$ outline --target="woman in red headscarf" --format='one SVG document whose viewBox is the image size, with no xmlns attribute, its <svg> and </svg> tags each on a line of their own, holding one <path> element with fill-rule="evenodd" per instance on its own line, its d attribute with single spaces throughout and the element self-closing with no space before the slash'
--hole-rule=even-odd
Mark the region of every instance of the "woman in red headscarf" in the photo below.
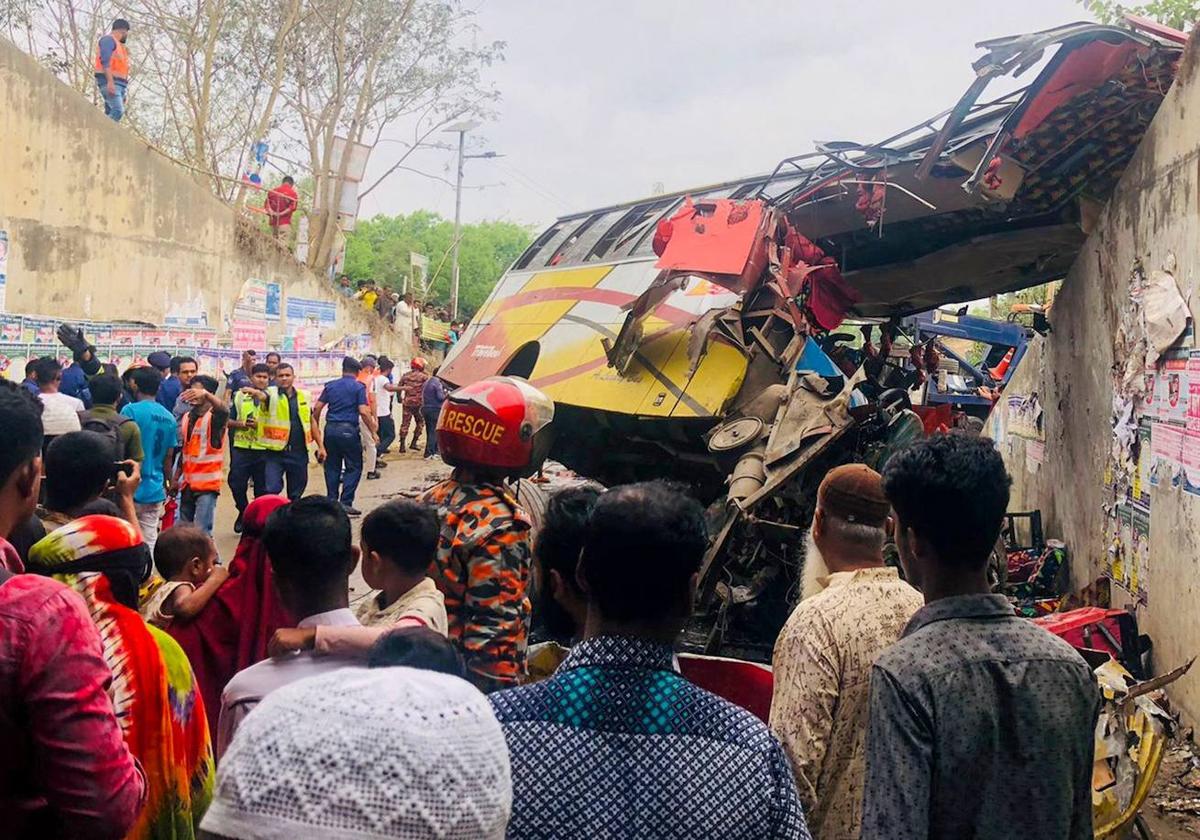
<svg viewBox="0 0 1200 840">
<path fill-rule="evenodd" d="M 189 622 L 173 622 L 169 632 L 183 649 L 191 663 L 209 716 L 210 729 L 215 732 L 224 687 L 237 672 L 267 657 L 267 645 L 276 629 L 291 626 L 295 623 L 282 606 L 273 586 L 271 568 L 260 537 L 270 514 L 289 502 L 284 496 L 271 495 L 256 498 L 244 511 L 241 538 L 230 566 L 230 576 L 196 618 Z"/>
</svg>

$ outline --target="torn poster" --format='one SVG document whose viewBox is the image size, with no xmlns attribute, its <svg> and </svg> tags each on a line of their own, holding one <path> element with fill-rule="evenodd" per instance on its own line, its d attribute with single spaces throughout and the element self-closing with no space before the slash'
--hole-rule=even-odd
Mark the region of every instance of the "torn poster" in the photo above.
<svg viewBox="0 0 1200 840">
<path fill-rule="evenodd" d="M 1045 442 L 1038 440 L 1027 440 L 1025 443 L 1025 458 L 1027 471 L 1032 474 L 1036 474 L 1044 461 L 1045 453 Z"/>
<path fill-rule="evenodd" d="M 1140 600 L 1145 596 L 1140 572 L 1142 560 L 1139 556 L 1143 543 L 1148 547 L 1148 515 L 1143 519 L 1138 517 L 1140 513 L 1131 506 L 1119 505 L 1116 512 L 1116 520 L 1117 532 L 1114 545 L 1110 549 L 1111 564 L 1109 572 L 1112 580 L 1130 593 L 1137 596 Z"/>
<path fill-rule="evenodd" d="M 1144 417 L 1139 420 L 1137 436 L 1136 467 L 1134 471 L 1130 491 L 1130 501 L 1134 504 L 1148 510 L 1150 506 L 1151 470 L 1153 460 L 1152 451 L 1152 421 Z"/>
<path fill-rule="evenodd" d="M 1026 396 L 1009 395 L 1007 403 L 1007 431 L 1009 435 L 1035 440 L 1044 440 L 1044 434 L 1042 428 L 1042 409 L 1037 394 Z"/>
<path fill-rule="evenodd" d="M 1146 325 L 1146 335 L 1149 346 L 1147 356 L 1148 362 L 1152 362 L 1176 342 L 1185 331 L 1189 317 L 1188 306 L 1180 292 L 1173 273 L 1175 269 L 1175 256 L 1168 252 L 1162 270 L 1152 271 L 1141 293 L 1141 303 Z"/>
<path fill-rule="evenodd" d="M 1144 371 L 1143 402 L 1140 413 L 1148 417 L 1156 417 L 1158 412 L 1157 397 L 1157 371 L 1155 366 L 1147 365 Z"/>
<path fill-rule="evenodd" d="M 1134 506 L 1131 510 L 1131 551 L 1126 564 L 1129 590 L 1134 593 L 1143 604 L 1148 604 L 1148 570 L 1150 551 L 1150 534 L 1151 520 L 1149 511 Z"/>
<path fill-rule="evenodd" d="M 1182 465 L 1182 452 L 1184 427 L 1162 422 L 1154 422 L 1151 431 L 1151 460 L 1149 476 L 1151 487 L 1160 487 L 1177 486 L 1179 473 Z"/>
<path fill-rule="evenodd" d="M 9 244 L 8 234 L 6 230 L 0 230 L 0 312 L 6 312 L 7 271 Z"/>
</svg>

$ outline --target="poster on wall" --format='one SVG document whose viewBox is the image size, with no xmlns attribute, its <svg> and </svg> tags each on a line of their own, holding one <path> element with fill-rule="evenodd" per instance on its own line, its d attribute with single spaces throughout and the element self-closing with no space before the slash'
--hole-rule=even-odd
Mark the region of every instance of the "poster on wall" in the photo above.
<svg viewBox="0 0 1200 840">
<path fill-rule="evenodd" d="M 1127 564 L 1128 589 L 1137 595 L 1139 601 L 1144 604 L 1148 604 L 1148 571 L 1150 552 L 1150 535 L 1151 519 L 1149 511 L 1134 507 L 1131 512 L 1131 549 Z"/>
<path fill-rule="evenodd" d="M 1183 427 L 1163 422 L 1154 422 L 1151 429 L 1151 459 L 1149 477 L 1151 487 L 1159 487 L 1176 486 L 1179 479 L 1179 473 L 1182 467 Z"/>
<path fill-rule="evenodd" d="M 253 348 L 257 349 L 266 348 L 266 322 L 262 320 L 245 319 L 233 321 L 231 332 L 233 347 L 238 350 Z"/>
<path fill-rule="evenodd" d="M 279 321 L 281 312 L 281 291 L 280 284 L 276 282 L 269 282 L 265 284 L 265 310 L 266 320 L 271 321 Z"/>
<path fill-rule="evenodd" d="M 1151 468 L 1153 460 L 1152 445 L 1152 421 L 1144 417 L 1139 422 L 1137 434 L 1137 458 L 1130 486 L 1130 501 L 1148 511 L 1150 505 L 1151 475 Z"/>
<path fill-rule="evenodd" d="M 244 283 L 234 306 L 232 321 L 237 322 L 265 321 L 267 317 L 267 304 L 268 296 L 267 285 L 264 281 L 254 278 L 249 278 Z"/>
<path fill-rule="evenodd" d="M 8 266 L 9 238 L 6 230 L 0 230 L 0 312 L 6 312 L 6 297 Z"/>
<path fill-rule="evenodd" d="M 0 314 L 0 342 L 8 344 L 15 344 L 20 342 L 22 338 L 22 321 L 21 316 L 13 316 Z"/>
<path fill-rule="evenodd" d="M 337 316 L 336 302 L 298 297 L 289 295 L 286 306 L 287 321 L 289 328 L 303 326 L 309 323 L 314 323 L 324 326 L 332 327 L 336 324 Z"/>
<path fill-rule="evenodd" d="M 1007 433 L 1014 437 L 1020 437 L 1032 440 L 1044 440 L 1044 434 L 1042 428 L 1042 407 L 1036 394 L 1025 396 L 1015 395 L 1007 398 Z"/>
<path fill-rule="evenodd" d="M 1180 485 L 1184 491 L 1193 495 L 1200 495 L 1200 432 L 1184 428 L 1182 434 L 1181 480 Z"/>
<path fill-rule="evenodd" d="M 1156 394 L 1157 416 L 1159 420 L 1181 423 L 1186 421 L 1190 389 L 1188 381 L 1190 355 L 1186 352 L 1172 351 L 1164 357 L 1164 361 L 1156 382 Z"/>
</svg>

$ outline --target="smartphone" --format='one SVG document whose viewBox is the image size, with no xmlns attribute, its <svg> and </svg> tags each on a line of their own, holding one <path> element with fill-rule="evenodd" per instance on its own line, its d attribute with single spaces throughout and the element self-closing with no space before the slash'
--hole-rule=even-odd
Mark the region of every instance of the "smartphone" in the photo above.
<svg viewBox="0 0 1200 840">
<path fill-rule="evenodd" d="M 123 472 L 127 476 L 132 474 L 133 468 L 133 464 L 123 461 L 117 461 L 113 463 L 112 479 L 115 483 Z"/>
</svg>

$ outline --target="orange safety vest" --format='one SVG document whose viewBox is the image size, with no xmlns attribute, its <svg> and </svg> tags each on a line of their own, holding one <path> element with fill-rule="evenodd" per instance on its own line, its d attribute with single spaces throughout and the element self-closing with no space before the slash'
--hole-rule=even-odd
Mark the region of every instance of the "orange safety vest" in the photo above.
<svg viewBox="0 0 1200 840">
<path fill-rule="evenodd" d="M 189 434 L 187 424 L 192 415 L 186 414 L 180 419 L 180 439 L 184 441 L 182 461 L 183 486 L 191 488 L 195 492 L 219 492 L 222 481 L 225 439 L 223 434 L 220 446 L 216 447 L 211 446 L 210 433 L 212 412 L 209 410 L 193 423 Z"/>
<path fill-rule="evenodd" d="M 109 67 L 114 79 L 128 80 L 129 74 L 129 55 L 124 43 L 114 37 L 115 49 L 110 58 Z M 95 61 L 95 74 L 104 75 L 104 68 L 101 61 L 99 43 L 98 39 Z"/>
</svg>

